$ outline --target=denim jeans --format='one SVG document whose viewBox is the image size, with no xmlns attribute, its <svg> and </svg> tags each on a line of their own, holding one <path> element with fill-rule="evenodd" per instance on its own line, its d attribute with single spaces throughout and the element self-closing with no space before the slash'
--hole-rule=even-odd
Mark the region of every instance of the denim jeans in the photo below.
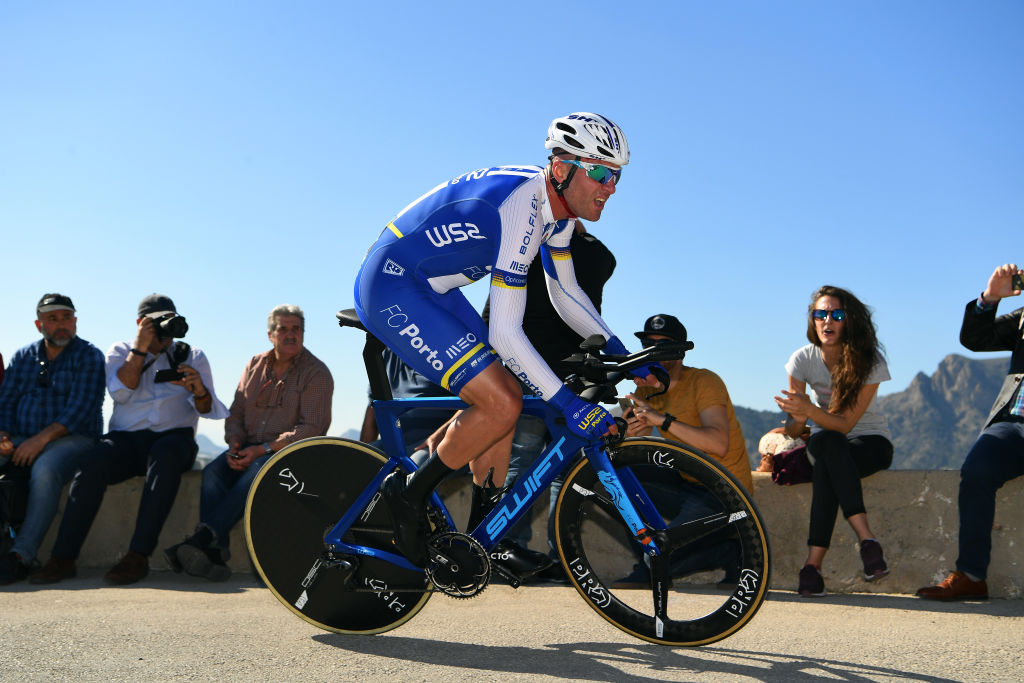
<svg viewBox="0 0 1024 683">
<path fill-rule="evenodd" d="M 669 527 L 723 512 L 723 505 L 704 487 L 681 479 L 676 471 L 650 465 L 630 467 L 661 515 L 668 520 Z M 681 577 L 700 571 L 723 569 L 727 572 L 724 581 L 733 582 L 739 579 L 740 548 L 732 530 L 727 528 L 699 539 L 673 554 L 670 561 L 670 572 L 673 577 Z M 644 563 L 648 565 L 649 559 L 643 555 Z"/>
<path fill-rule="evenodd" d="M 961 469 L 961 477 L 958 502 L 960 523 L 959 534 L 959 553 L 956 563 L 957 569 L 981 578 L 986 578 L 991 555 L 991 535 L 995 514 L 995 496 L 998 489 L 1009 480 L 1024 475 L 1024 422 L 1006 422 L 996 423 L 986 428 L 972 446 Z"/>
<path fill-rule="evenodd" d="M 512 444 L 509 468 L 506 480 L 506 485 L 510 484 L 523 472 L 531 466 L 548 444 L 548 435 L 546 425 L 541 418 L 530 415 L 521 415 L 518 420 Z M 528 512 L 504 537 L 526 547 L 532 537 L 532 513 Z M 564 478 L 564 473 L 557 478 L 550 488 L 548 524 L 548 548 L 553 557 L 557 552 L 554 545 L 554 506 Z M 536 504 L 540 504 L 540 498 Z"/>
<path fill-rule="evenodd" d="M 56 513 L 64 485 L 71 480 L 97 441 L 94 437 L 72 434 L 50 442 L 32 464 L 30 470 L 28 505 L 25 518 L 15 539 L 12 551 L 18 553 L 26 563 L 35 559 L 40 545 Z M 16 436 L 11 439 L 16 446 L 27 439 L 23 436 Z M 0 465 L 6 464 L 9 459 L 0 457 Z"/>
<path fill-rule="evenodd" d="M 192 428 L 186 427 L 159 432 L 147 430 L 110 432 L 102 437 L 75 477 L 69 492 L 68 501 L 52 554 L 59 559 L 76 559 L 102 502 L 107 486 L 138 476 L 145 476 L 134 532 L 128 549 L 147 556 L 151 555 L 156 546 L 160 532 L 176 497 L 182 474 L 192 468 L 198 449 Z"/>
<path fill-rule="evenodd" d="M 249 490 L 255 478 L 264 464 L 268 461 L 272 454 L 264 455 L 252 461 L 247 469 L 240 471 L 232 469 L 228 464 L 228 455 L 225 451 L 203 468 L 200 505 L 200 525 L 205 525 L 214 531 L 216 537 L 215 544 L 226 551 L 230 544 L 230 533 L 235 524 L 242 518 Z"/>
</svg>

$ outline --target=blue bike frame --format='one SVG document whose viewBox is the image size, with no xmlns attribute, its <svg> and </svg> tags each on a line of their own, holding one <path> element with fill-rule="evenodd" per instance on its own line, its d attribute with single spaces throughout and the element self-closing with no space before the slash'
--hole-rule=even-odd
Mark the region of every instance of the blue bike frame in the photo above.
<svg viewBox="0 0 1024 683">
<path fill-rule="evenodd" d="M 576 453 L 582 449 L 629 529 L 648 555 L 657 556 L 661 551 L 650 535 L 645 519 L 656 529 L 665 529 L 662 518 L 630 469 L 615 470 L 600 439 L 590 442 L 579 439 L 564 426 L 556 423 L 552 409 L 540 398 L 529 396 L 523 398 L 523 413 L 543 418 L 553 439 L 547 448 L 516 480 L 510 490 L 470 534 L 489 552 L 526 513 L 537 499 L 572 462 Z M 452 397 L 376 400 L 372 405 L 380 433 L 383 452 L 391 457 L 325 538 L 325 544 L 331 552 L 374 557 L 413 571 L 421 571 L 403 556 L 383 550 L 344 542 L 342 537 L 364 512 L 366 517 L 379 500 L 379 488 L 385 477 L 397 467 L 412 473 L 417 467 L 406 454 L 400 427 L 401 414 L 416 408 L 439 408 L 454 411 L 467 407 L 460 399 Z M 436 492 L 432 495 L 432 503 L 443 512 L 451 528 L 455 528 L 452 518 Z"/>
</svg>

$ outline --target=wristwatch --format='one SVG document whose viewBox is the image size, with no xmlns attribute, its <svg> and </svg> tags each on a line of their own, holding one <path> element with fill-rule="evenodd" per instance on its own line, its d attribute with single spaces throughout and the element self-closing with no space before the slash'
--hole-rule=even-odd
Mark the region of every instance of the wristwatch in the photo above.
<svg viewBox="0 0 1024 683">
<path fill-rule="evenodd" d="M 263 445 L 264 450 L 267 455 L 271 454 L 274 452 L 268 442 L 264 442 Z"/>
<path fill-rule="evenodd" d="M 671 423 L 677 420 L 673 415 L 665 412 L 665 419 L 662 424 L 659 430 L 663 433 L 667 432 Z"/>
</svg>

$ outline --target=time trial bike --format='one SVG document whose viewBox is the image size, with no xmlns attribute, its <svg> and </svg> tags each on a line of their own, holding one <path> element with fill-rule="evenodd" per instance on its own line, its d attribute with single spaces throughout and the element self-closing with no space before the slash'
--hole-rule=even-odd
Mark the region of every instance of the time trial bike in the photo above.
<svg viewBox="0 0 1024 683">
<path fill-rule="evenodd" d="M 770 550 L 764 522 L 748 491 L 714 459 L 686 445 L 656 437 L 601 437 L 588 442 L 571 434 L 561 414 L 537 397 L 523 397 L 523 413 L 542 417 L 552 438 L 543 453 L 507 487 L 507 492 L 476 528 L 459 531 L 439 494 L 433 494 L 427 508 L 431 526 L 426 567 L 414 565 L 393 546 L 394 526 L 380 498 L 380 484 L 390 472 L 416 470 L 402 443 L 401 415 L 414 408 L 464 408 L 459 398 L 392 398 L 381 354 L 384 346 L 368 332 L 363 352 L 382 449 L 344 438 L 316 437 L 296 442 L 276 453 L 258 473 L 247 498 L 244 525 L 253 565 L 272 593 L 297 616 L 327 631 L 371 635 L 399 627 L 417 614 L 436 591 L 461 599 L 479 594 L 496 574 L 516 588 L 521 579 L 490 558 L 490 552 L 562 472 L 566 475 L 554 508 L 555 545 L 568 579 L 587 604 L 615 627 L 645 641 L 674 646 L 699 646 L 728 637 L 750 621 L 766 598 L 770 579 Z M 605 341 L 599 336 L 588 339 L 571 359 L 575 374 L 567 383 L 588 402 L 615 402 L 615 385 L 628 377 L 627 370 L 657 361 L 682 358 L 685 348 L 667 341 L 627 356 L 600 353 Z M 711 538 L 723 538 L 739 548 L 740 574 L 735 584 L 722 588 L 712 582 L 672 577 L 672 565 Z M 721 509 L 698 519 L 674 520 L 675 511 L 657 505 L 644 486 L 649 472 L 674 477 L 709 494 Z M 616 583 L 641 557 L 651 578 L 641 587 Z M 352 309 L 338 313 L 339 324 L 365 330 Z"/>
</svg>

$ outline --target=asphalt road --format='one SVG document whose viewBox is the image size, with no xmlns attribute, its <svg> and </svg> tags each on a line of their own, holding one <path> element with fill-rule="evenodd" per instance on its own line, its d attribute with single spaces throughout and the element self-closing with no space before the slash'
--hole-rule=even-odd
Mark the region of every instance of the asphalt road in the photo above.
<svg viewBox="0 0 1024 683">
<path fill-rule="evenodd" d="M 238 575 L 221 585 L 159 571 L 132 587 L 106 587 L 98 570 L 48 588 L 19 583 L 0 589 L 0 680 L 5 681 L 364 681 L 557 681 L 1011 681 L 1024 681 L 1024 600 L 996 600 L 964 604 L 929 603 L 909 596 L 846 594 L 811 600 L 775 591 L 750 624 L 729 639 L 701 648 L 670 648 L 638 641 L 615 629 L 588 609 L 572 588 L 553 586 L 511 588 L 493 585 L 477 598 L 460 602 L 436 594 L 419 615 L 398 629 L 378 636 L 346 636 L 320 631 L 292 615 L 248 575 Z"/>
</svg>

